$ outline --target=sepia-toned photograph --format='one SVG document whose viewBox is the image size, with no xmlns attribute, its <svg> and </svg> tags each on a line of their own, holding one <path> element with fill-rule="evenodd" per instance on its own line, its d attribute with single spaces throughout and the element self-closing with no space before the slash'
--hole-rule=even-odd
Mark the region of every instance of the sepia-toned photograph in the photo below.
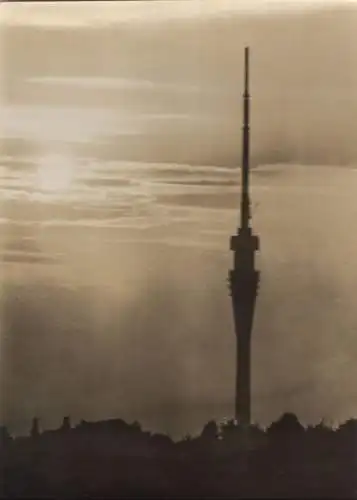
<svg viewBox="0 0 357 500">
<path fill-rule="evenodd" d="M 357 214 L 357 2 L 340 0 L 227 0 L 1 1 L 0 5 L 0 498 L 333 498 L 357 498 L 357 233 L 355 221 Z"/>
</svg>

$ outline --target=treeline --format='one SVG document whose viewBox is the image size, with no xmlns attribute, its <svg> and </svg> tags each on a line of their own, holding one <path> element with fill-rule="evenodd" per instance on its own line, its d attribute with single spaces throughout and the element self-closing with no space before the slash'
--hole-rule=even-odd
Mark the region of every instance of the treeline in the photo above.
<svg viewBox="0 0 357 500">
<path fill-rule="evenodd" d="M 27 496 L 78 498 L 129 498 L 195 498 L 279 497 L 300 498 L 354 498 L 357 493 L 356 469 L 357 465 L 357 420 L 350 420 L 334 429 L 322 423 L 315 426 L 304 427 L 294 414 L 286 413 L 266 429 L 253 425 L 245 429 L 232 420 L 219 425 L 214 421 L 208 422 L 198 437 L 188 436 L 176 442 L 166 435 L 147 432 L 136 422 L 129 424 L 120 419 L 92 422 L 83 421 L 73 428 L 67 416 L 58 430 L 40 432 L 38 419 L 34 419 L 29 436 L 13 438 L 5 427 L 1 428 L 1 491 L 3 499 Z"/>
</svg>

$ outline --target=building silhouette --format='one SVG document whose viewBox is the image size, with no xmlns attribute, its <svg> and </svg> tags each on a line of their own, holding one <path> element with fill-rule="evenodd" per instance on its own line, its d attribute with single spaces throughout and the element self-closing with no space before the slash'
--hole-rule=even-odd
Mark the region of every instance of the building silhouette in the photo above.
<svg viewBox="0 0 357 500">
<path fill-rule="evenodd" d="M 243 98 L 243 133 L 241 179 L 240 224 L 237 233 L 231 237 L 230 248 L 234 253 L 234 263 L 233 268 L 229 273 L 229 284 L 233 310 L 236 339 L 236 377 L 235 400 L 235 417 L 239 424 L 245 426 L 250 425 L 251 411 L 251 337 L 254 313 L 260 273 L 255 269 L 255 253 L 259 248 L 259 238 L 253 232 L 250 223 L 249 168 L 250 152 L 250 119 L 249 70 L 249 48 L 246 46 L 244 67 L 245 83 Z"/>
</svg>

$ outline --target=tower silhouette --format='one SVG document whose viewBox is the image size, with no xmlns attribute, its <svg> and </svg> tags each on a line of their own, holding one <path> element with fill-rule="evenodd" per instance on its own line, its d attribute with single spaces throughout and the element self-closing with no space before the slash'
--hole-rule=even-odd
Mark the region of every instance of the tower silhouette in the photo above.
<svg viewBox="0 0 357 500">
<path fill-rule="evenodd" d="M 250 120 L 249 69 L 249 48 L 245 47 L 244 65 L 245 85 L 243 97 L 243 133 L 241 179 L 240 226 L 236 234 L 231 237 L 230 248 L 234 253 L 234 267 L 229 273 L 230 294 L 232 301 L 236 339 L 236 377 L 235 400 L 235 417 L 241 426 L 246 426 L 250 424 L 251 412 L 251 337 L 254 313 L 260 273 L 255 269 L 255 253 L 259 248 L 259 238 L 253 234 L 250 221 L 249 172 L 250 148 Z"/>
</svg>

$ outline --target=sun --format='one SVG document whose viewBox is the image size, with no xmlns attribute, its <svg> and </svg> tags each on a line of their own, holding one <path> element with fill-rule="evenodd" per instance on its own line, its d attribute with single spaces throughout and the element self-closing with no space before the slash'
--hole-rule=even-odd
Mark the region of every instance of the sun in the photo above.
<svg viewBox="0 0 357 500">
<path fill-rule="evenodd" d="M 75 163 L 74 159 L 71 155 L 63 153 L 47 153 L 39 158 L 38 163 L 37 176 L 36 183 L 39 189 L 43 191 L 58 192 L 66 191 L 70 189 L 74 177 L 75 169 Z"/>
</svg>

